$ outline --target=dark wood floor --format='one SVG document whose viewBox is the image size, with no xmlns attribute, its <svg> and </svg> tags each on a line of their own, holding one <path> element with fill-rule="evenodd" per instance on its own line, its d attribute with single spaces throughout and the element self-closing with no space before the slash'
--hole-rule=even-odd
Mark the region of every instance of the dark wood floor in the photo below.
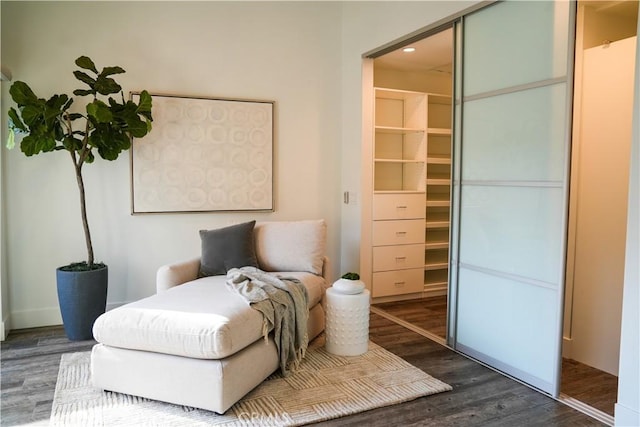
<svg viewBox="0 0 640 427">
<path fill-rule="evenodd" d="M 447 295 L 420 299 L 375 304 L 375 306 L 396 317 L 442 338 L 446 340 L 447 304 Z"/>
<path fill-rule="evenodd" d="M 612 416 L 614 415 L 614 406 L 617 399 L 618 381 L 618 377 L 573 360 L 564 358 L 562 365 L 561 392 L 577 400 L 579 400 L 595 408 Z"/>
<path fill-rule="evenodd" d="M 371 339 L 414 365 L 453 386 L 453 391 L 440 394 L 385 408 L 381 408 L 323 423 L 327 426 L 418 426 L 423 425 L 442 426 L 598 426 L 602 424 L 587 416 L 503 376 L 380 316 L 371 314 Z M 13 426 L 36 422 L 46 425 L 49 417 L 61 353 L 89 350 L 93 341 L 69 343 L 60 326 L 40 329 L 13 331 L 1 346 L 1 426 Z"/>
<path fill-rule="evenodd" d="M 608 414 L 613 416 L 615 402 L 617 398 L 617 377 L 574 360 L 563 359 L 562 369 L 561 388 L 562 393 Z M 438 296 L 429 298 L 377 304 L 375 306 L 396 317 L 443 338 L 446 338 L 446 328 L 447 300 L 446 296 Z"/>
<path fill-rule="evenodd" d="M 66 353 L 89 350 L 96 342 L 90 341 L 70 342 L 66 337 L 61 326 L 14 331 L 10 332 L 6 340 L 1 343 L 0 352 L 0 368 L 1 374 L 0 391 L 0 425 L 13 426 L 37 422 L 47 425 L 51 409 L 61 354 Z"/>
</svg>

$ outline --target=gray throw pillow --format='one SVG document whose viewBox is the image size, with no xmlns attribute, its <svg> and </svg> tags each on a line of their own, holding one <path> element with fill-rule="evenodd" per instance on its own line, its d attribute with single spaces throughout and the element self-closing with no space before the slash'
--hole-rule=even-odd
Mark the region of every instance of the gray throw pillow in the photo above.
<svg viewBox="0 0 640 427">
<path fill-rule="evenodd" d="M 253 232 L 256 220 L 249 222 L 212 230 L 200 230 L 200 234 L 202 245 L 200 272 L 200 277 L 226 274 L 229 269 L 247 266 L 258 267 L 255 250 L 254 237 Z"/>
</svg>

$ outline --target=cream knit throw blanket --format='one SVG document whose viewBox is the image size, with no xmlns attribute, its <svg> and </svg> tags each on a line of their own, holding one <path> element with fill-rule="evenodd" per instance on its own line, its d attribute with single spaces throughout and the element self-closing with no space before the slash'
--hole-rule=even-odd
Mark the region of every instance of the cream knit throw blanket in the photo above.
<svg viewBox="0 0 640 427">
<path fill-rule="evenodd" d="M 308 343 L 307 325 L 308 317 L 308 297 L 306 288 L 297 279 L 282 277 L 268 273 L 254 267 L 231 268 L 227 274 L 227 286 L 242 296 L 249 302 L 253 309 L 260 311 L 264 316 L 263 333 L 266 340 L 270 331 L 274 330 L 274 340 L 279 353 L 280 367 L 284 376 L 295 370 L 304 356 Z"/>
</svg>

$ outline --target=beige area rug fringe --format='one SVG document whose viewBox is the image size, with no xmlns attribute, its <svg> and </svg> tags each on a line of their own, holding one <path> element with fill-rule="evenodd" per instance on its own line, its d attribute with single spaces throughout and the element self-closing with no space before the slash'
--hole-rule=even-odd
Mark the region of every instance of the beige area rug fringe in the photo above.
<svg viewBox="0 0 640 427">
<path fill-rule="evenodd" d="M 327 420 L 412 400 L 420 397 L 451 390 L 449 385 L 436 379 L 370 341 L 368 352 L 361 356 L 347 357 L 332 355 L 324 350 L 324 338 L 320 337 L 311 343 L 298 372 L 286 378 L 276 372 L 221 416 L 209 411 L 170 404 L 112 392 L 105 392 L 93 387 L 90 378 L 90 352 L 62 354 L 50 421 L 52 426 L 276 426 L 292 426 Z"/>
</svg>

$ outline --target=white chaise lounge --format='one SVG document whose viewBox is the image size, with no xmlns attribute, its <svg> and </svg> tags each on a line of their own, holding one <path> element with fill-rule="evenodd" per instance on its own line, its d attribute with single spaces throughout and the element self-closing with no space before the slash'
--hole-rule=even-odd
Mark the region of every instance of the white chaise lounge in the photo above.
<svg viewBox="0 0 640 427">
<path fill-rule="evenodd" d="M 279 368 L 279 362 L 275 345 L 270 336 L 268 342 L 262 337 L 263 314 L 251 308 L 245 300 L 226 286 L 226 275 L 219 275 L 197 278 L 203 267 L 200 258 L 161 267 L 157 274 L 157 294 L 109 311 L 96 320 L 93 333 L 98 343 L 92 350 L 91 367 L 94 385 L 103 389 L 222 413 Z M 307 288 L 309 314 L 308 329 L 309 341 L 324 330 L 325 316 L 321 301 L 328 282 L 328 267 L 325 252 L 326 226 L 324 220 L 257 223 L 253 232 L 258 268 L 298 278 Z"/>
</svg>

